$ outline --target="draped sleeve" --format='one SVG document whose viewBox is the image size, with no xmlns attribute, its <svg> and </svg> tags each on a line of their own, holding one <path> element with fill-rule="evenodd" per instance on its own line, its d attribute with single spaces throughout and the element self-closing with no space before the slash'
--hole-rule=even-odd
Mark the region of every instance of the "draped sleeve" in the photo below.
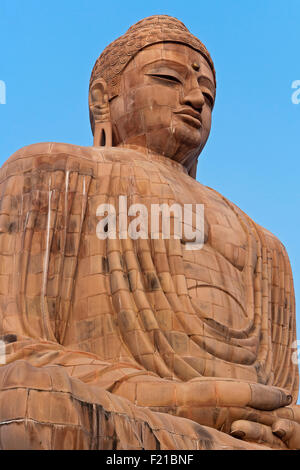
<svg viewBox="0 0 300 470">
<path fill-rule="evenodd" d="M 299 373 L 298 365 L 294 359 L 296 335 L 296 317 L 295 298 L 292 272 L 289 258 L 286 250 L 284 246 L 275 236 L 265 229 L 256 226 L 262 242 L 265 263 L 268 268 L 266 272 L 268 276 L 268 298 L 269 308 L 268 327 L 266 333 L 270 338 L 270 348 L 272 351 L 270 362 L 273 374 L 273 385 L 287 389 L 293 394 L 293 402 L 296 403 L 298 395 Z"/>
<path fill-rule="evenodd" d="M 28 361 L 31 365 L 40 367 L 53 364 L 63 366 L 70 376 L 78 377 L 85 382 L 101 383 L 107 389 L 122 378 L 145 372 L 135 361 L 110 361 L 104 360 L 96 354 L 73 347 L 64 346 L 62 340 L 66 330 L 71 327 L 69 320 L 84 220 L 86 215 L 89 190 L 96 173 L 97 163 L 101 162 L 101 155 L 79 147 L 63 144 L 36 144 L 20 150 L 10 157 L 0 170 L 0 338 L 5 344 L 5 353 L 4 362 L 8 364 L 20 359 Z"/>
</svg>

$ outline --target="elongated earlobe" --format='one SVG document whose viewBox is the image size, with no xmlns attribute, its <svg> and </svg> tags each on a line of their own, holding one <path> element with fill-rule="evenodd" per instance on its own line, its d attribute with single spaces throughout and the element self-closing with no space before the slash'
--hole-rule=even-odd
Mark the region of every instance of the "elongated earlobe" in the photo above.
<svg viewBox="0 0 300 470">
<path fill-rule="evenodd" d="M 112 129 L 108 97 L 107 86 L 106 82 L 102 79 L 98 79 L 92 84 L 89 95 L 89 99 L 90 109 L 92 113 L 94 122 L 94 146 L 103 146 L 112 147 Z"/>
</svg>

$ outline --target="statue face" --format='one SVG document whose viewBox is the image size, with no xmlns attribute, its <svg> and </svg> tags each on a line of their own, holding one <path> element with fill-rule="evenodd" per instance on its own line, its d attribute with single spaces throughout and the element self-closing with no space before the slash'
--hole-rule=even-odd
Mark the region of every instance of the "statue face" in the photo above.
<svg viewBox="0 0 300 470">
<path fill-rule="evenodd" d="M 190 168 L 206 143 L 211 128 L 211 115 L 215 94 L 215 88 L 213 74 L 207 61 L 201 54 L 186 45 L 171 43 L 162 43 L 153 45 L 142 50 L 132 59 L 122 73 L 119 95 L 111 100 L 110 107 L 113 126 L 114 145 L 122 144 L 133 144 L 145 147 L 155 152 L 178 161 Z"/>
</svg>

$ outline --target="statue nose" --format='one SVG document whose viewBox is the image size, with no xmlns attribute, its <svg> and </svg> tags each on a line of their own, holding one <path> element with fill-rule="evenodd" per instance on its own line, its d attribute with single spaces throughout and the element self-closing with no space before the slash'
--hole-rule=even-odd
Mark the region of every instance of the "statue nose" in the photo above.
<svg viewBox="0 0 300 470">
<path fill-rule="evenodd" d="M 191 90 L 190 90 L 183 100 L 183 104 L 184 104 L 188 105 L 201 112 L 203 106 L 205 102 L 205 100 L 203 94 L 199 88 L 195 88 Z"/>
</svg>

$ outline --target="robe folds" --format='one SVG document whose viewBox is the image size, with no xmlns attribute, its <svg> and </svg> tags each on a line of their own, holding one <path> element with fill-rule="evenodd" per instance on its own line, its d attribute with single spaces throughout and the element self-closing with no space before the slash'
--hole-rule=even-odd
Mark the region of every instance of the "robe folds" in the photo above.
<svg viewBox="0 0 300 470">
<path fill-rule="evenodd" d="M 135 376 L 158 378 L 171 381 L 184 382 L 201 377 L 225 377 L 281 387 L 290 392 L 296 403 L 298 391 L 298 367 L 292 360 L 292 345 L 296 338 L 295 305 L 292 274 L 285 248 L 271 233 L 256 224 L 236 206 L 213 190 L 202 185 L 187 175 L 181 165 L 165 158 L 126 148 L 86 148 L 66 144 L 44 143 L 23 148 L 9 158 L 0 171 L 0 335 L 5 344 L 5 363 L 0 368 L 0 446 L 7 449 L 11 444 L 11 425 L 15 435 L 19 435 L 26 415 L 31 434 L 40 434 L 44 447 L 55 448 L 62 439 L 62 426 L 65 445 L 71 448 L 113 448 L 116 441 L 121 449 L 126 441 L 129 448 L 206 448 L 218 441 L 220 433 L 182 418 L 178 418 L 139 407 L 114 394 L 120 384 Z M 183 260 L 184 239 L 99 239 L 96 235 L 98 221 L 97 210 L 100 204 L 111 204 L 118 209 L 120 195 L 127 196 L 128 204 L 143 204 L 150 209 L 151 203 L 170 204 L 182 201 L 182 192 L 189 203 L 204 203 L 212 198 L 217 205 L 232 210 L 246 236 L 244 267 L 242 271 L 245 315 L 243 328 L 236 328 L 206 316 L 189 295 Z M 9 394 L 17 388 L 21 403 L 4 407 L 3 402 L 9 403 Z M 234 439 L 227 435 L 222 445 L 234 448 Z M 180 431 L 173 430 L 184 421 L 187 427 Z M 166 412 L 171 403 L 162 403 Z M 97 406 L 105 411 L 97 414 Z"/>
</svg>

